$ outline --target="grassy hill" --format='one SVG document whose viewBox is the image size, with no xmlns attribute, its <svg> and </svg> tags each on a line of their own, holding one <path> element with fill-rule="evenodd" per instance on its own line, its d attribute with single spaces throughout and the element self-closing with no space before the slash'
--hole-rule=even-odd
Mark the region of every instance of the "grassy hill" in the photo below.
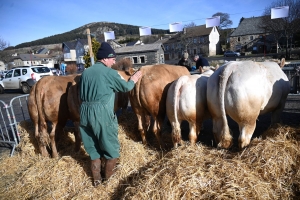
<svg viewBox="0 0 300 200">
<path fill-rule="evenodd" d="M 63 42 L 70 41 L 74 40 L 78 38 L 87 38 L 86 33 L 86 29 L 89 28 L 91 32 L 99 41 L 104 40 L 104 32 L 109 31 L 114 31 L 117 40 L 118 39 L 124 39 L 127 37 L 139 37 L 139 26 L 130 25 L 126 24 L 122 24 L 109 22 L 94 22 L 82 26 L 71 31 L 51 36 L 33 41 L 19 44 L 14 47 L 14 49 L 16 49 L 41 45 L 58 44 Z M 158 35 L 163 34 L 161 35 L 169 33 L 169 30 L 156 29 L 152 29 L 152 34 Z"/>
</svg>

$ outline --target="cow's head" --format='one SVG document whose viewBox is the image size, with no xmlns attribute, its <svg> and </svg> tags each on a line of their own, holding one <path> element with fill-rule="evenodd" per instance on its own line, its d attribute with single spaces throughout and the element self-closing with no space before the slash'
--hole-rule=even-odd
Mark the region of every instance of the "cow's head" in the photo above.
<svg viewBox="0 0 300 200">
<path fill-rule="evenodd" d="M 129 58 L 125 58 L 123 59 L 122 59 L 114 64 L 112 67 L 112 69 L 123 71 L 128 75 L 130 76 L 134 74 L 135 71 L 134 71 L 131 60 Z"/>
</svg>

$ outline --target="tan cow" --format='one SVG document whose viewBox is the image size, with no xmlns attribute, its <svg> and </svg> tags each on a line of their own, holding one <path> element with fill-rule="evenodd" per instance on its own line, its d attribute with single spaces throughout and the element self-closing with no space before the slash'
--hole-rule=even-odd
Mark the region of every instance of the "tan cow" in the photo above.
<svg viewBox="0 0 300 200">
<path fill-rule="evenodd" d="M 215 71 L 209 70 L 201 74 L 189 75 L 182 76 L 178 79 L 173 82 L 169 88 L 166 101 L 167 115 L 172 127 L 172 139 L 174 147 L 177 149 L 178 143 L 182 144 L 181 133 L 181 124 L 183 120 L 188 121 L 189 125 L 189 139 L 192 145 L 197 142 L 197 137 L 200 132 L 201 126 L 204 120 L 210 118 L 210 115 L 208 111 L 207 104 L 206 95 L 207 81 L 210 76 Z"/>
<path fill-rule="evenodd" d="M 43 156 L 49 156 L 48 152 L 46 148 L 48 144 L 47 122 L 52 122 L 52 128 L 50 134 L 49 133 L 52 152 L 52 157 L 57 157 L 58 155 L 56 147 L 56 141 L 60 134 L 62 134 L 64 126 L 65 126 L 68 119 L 73 119 L 69 112 L 67 101 L 67 92 L 76 75 L 71 75 L 69 76 L 50 76 L 44 77 L 35 84 L 31 91 L 29 96 L 28 103 L 29 112 L 31 119 L 34 124 L 35 128 L 35 136 L 38 142 L 39 147 L 40 151 Z M 75 130 L 75 151 L 78 151 L 80 149 L 81 141 L 80 137 L 79 132 Z"/>
<path fill-rule="evenodd" d="M 213 133 L 216 141 L 219 147 L 228 148 L 232 145 L 232 139 L 227 122 L 226 115 L 229 115 L 234 121 L 238 123 L 240 132 L 239 141 L 239 147 L 242 148 L 246 147 L 250 142 L 251 138 L 256 127 L 256 121 L 259 115 L 271 112 L 272 114 L 271 122 L 272 124 L 280 122 L 280 115 L 284 107 L 286 99 L 290 89 L 289 81 L 282 69 L 274 62 L 265 62 L 241 61 L 232 61 L 234 62 L 229 62 L 222 66 L 212 74 L 208 80 L 207 87 L 207 100 L 208 106 L 213 122 Z"/>
<path fill-rule="evenodd" d="M 170 85 L 173 81 L 184 75 L 190 75 L 189 71 L 185 67 L 172 65 L 162 64 L 157 65 L 152 65 L 144 66 L 140 68 L 143 74 L 142 78 L 135 85 L 134 89 L 129 92 L 129 97 L 131 105 L 133 110 L 137 116 L 138 120 L 138 129 L 140 133 L 142 138 L 143 144 L 147 144 L 146 138 L 145 134 L 149 126 L 149 116 L 153 116 L 152 117 L 154 121 L 153 127 L 153 131 L 160 145 L 164 147 L 160 137 L 162 127 L 166 113 L 166 102 L 167 92 Z"/>
</svg>

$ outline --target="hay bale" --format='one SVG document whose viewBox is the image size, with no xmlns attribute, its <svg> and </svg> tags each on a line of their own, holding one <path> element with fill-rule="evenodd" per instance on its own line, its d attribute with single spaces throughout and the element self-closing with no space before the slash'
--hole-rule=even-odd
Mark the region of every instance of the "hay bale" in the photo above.
<svg viewBox="0 0 300 200">
<path fill-rule="evenodd" d="M 92 185 L 92 177 L 90 169 L 90 160 L 83 148 L 77 153 L 72 152 L 75 141 L 72 129 L 66 129 L 64 135 L 58 145 L 60 157 L 56 159 L 41 157 L 37 152 L 33 126 L 29 122 L 21 123 L 19 127 L 22 139 L 15 156 L 1 159 L 0 178 L 0 199 L 129 199 L 288 199 L 295 198 L 299 195 L 300 181 L 300 153 L 299 136 L 300 129 L 288 127 L 279 127 L 275 129 L 269 129 L 261 138 L 253 140 L 247 148 L 240 152 L 234 152 L 218 149 L 200 144 L 190 146 L 188 142 L 184 145 L 176 149 L 163 151 L 147 146 L 142 145 L 140 137 L 137 132 L 137 123 L 135 115 L 131 111 L 119 117 L 119 137 L 121 148 L 120 157 L 115 175 L 107 182 L 94 189 Z M 171 142 L 170 129 L 164 129 L 164 140 Z"/>
</svg>

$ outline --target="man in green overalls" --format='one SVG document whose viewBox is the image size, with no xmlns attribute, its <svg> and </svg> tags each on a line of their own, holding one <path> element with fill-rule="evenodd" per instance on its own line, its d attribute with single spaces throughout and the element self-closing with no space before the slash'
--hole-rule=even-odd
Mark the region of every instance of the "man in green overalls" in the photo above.
<svg viewBox="0 0 300 200">
<path fill-rule="evenodd" d="M 111 67 L 115 62 L 116 55 L 114 51 L 108 43 L 102 42 L 97 54 L 97 62 L 82 73 L 80 83 L 80 97 L 82 101 L 80 109 L 80 131 L 85 150 L 89 155 L 91 159 L 91 169 L 94 181 L 94 186 L 99 185 L 102 181 L 100 173 L 101 169 L 101 162 L 100 158 L 103 157 L 106 159 L 105 166 L 105 180 L 109 179 L 114 172 L 114 170 L 119 154 L 120 147 L 118 139 L 118 125 L 117 118 L 114 112 L 114 106 L 115 92 L 126 92 L 132 90 L 135 84 L 143 74 L 139 71 L 132 76 L 128 82 L 121 77 L 116 70 L 111 69 Z"/>
</svg>

